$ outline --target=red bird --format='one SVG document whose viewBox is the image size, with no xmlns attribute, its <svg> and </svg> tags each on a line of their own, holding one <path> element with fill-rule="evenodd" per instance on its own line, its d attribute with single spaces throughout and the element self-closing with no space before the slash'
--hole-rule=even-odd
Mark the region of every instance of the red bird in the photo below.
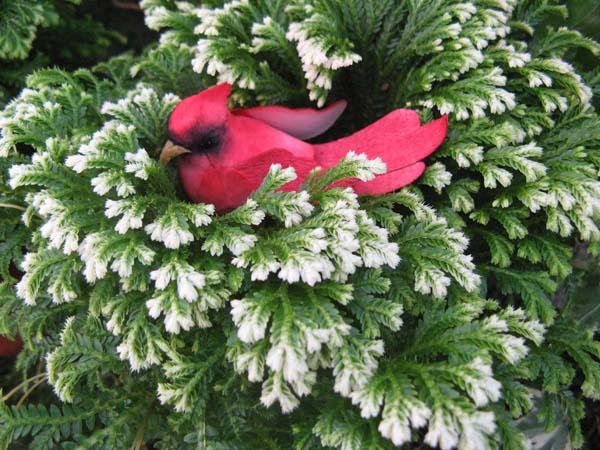
<svg viewBox="0 0 600 450">
<path fill-rule="evenodd" d="M 177 156 L 180 179 L 187 194 L 193 201 L 214 204 L 218 212 L 227 211 L 239 206 L 258 188 L 272 164 L 278 163 L 285 167 L 293 166 L 299 178 L 283 186 L 284 191 L 296 191 L 312 169 L 318 166 L 324 169 L 333 167 L 349 152 L 364 153 L 371 159 L 379 157 L 386 163 L 387 172 L 366 183 L 353 178 L 344 184 L 352 187 L 357 194 L 381 194 L 394 191 L 416 180 L 426 169 L 422 160 L 435 151 L 446 137 L 448 125 L 446 116 L 422 126 L 417 112 L 404 109 L 395 110 L 369 126 L 347 137 L 323 144 L 310 144 L 302 140 L 321 134 L 334 123 L 346 107 L 346 101 L 339 101 L 321 110 L 287 108 L 279 106 L 261 106 L 252 108 L 229 110 L 227 102 L 232 87 L 225 82 L 180 101 L 170 116 L 168 129 L 170 139 L 163 148 L 160 159 L 164 163 Z"/>
</svg>

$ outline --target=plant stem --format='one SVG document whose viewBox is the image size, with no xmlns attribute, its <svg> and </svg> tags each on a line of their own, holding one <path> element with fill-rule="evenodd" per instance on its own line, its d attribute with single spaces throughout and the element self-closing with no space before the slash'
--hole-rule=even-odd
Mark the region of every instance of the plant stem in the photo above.
<svg viewBox="0 0 600 450">
<path fill-rule="evenodd" d="M 6 208 L 17 209 L 22 211 L 26 211 L 27 209 L 28 208 L 19 205 L 8 203 L 0 203 L 0 208 Z"/>
<path fill-rule="evenodd" d="M 47 377 L 45 373 L 40 373 L 38 374 L 33 376 L 24 381 L 18 385 L 6 394 L 2 399 L 3 403 L 4 402 L 8 400 L 16 393 L 27 384 L 41 377 L 43 378 Z"/>
<path fill-rule="evenodd" d="M 15 406 L 20 407 L 29 396 L 38 386 L 47 381 L 47 375 L 43 374 L 44 376 L 40 379 L 27 390 L 19 400 Z"/>
<path fill-rule="evenodd" d="M 143 423 L 142 423 L 137 432 L 131 447 L 131 450 L 139 450 L 141 449 L 143 444 L 144 444 L 144 438 L 148 420 L 148 415 L 150 414 L 146 414 L 144 417 Z"/>
</svg>

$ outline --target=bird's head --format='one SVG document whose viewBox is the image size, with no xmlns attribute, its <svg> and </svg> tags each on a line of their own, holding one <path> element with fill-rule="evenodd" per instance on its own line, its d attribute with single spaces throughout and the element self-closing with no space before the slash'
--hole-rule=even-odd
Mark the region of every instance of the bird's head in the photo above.
<svg viewBox="0 0 600 450">
<path fill-rule="evenodd" d="M 179 103 L 170 115 L 168 129 L 169 138 L 162 151 L 160 157 L 161 162 L 167 164 L 171 159 L 186 153 L 209 153 L 218 151 L 222 144 L 225 136 L 227 119 L 230 113 L 228 108 L 227 101 L 231 91 L 231 85 L 227 83 L 222 83 L 211 88 L 204 90 L 197 94 L 186 98 Z"/>
</svg>

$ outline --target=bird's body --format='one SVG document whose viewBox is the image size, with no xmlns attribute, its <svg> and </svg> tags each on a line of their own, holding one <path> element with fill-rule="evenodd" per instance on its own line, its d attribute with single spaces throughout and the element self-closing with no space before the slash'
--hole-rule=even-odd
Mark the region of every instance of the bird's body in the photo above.
<svg viewBox="0 0 600 450">
<path fill-rule="evenodd" d="M 359 194 L 379 194 L 393 191 L 415 180 L 423 173 L 425 166 L 421 161 L 435 150 L 446 137 L 448 120 L 444 117 L 421 127 L 418 114 L 410 110 L 395 110 L 371 125 L 350 136 L 322 144 L 310 144 L 300 139 L 314 136 L 326 130 L 344 110 L 345 102 L 338 102 L 321 111 L 306 109 L 295 110 L 276 106 L 261 107 L 229 111 L 226 101 L 231 89 L 229 85 L 222 84 L 183 100 L 175 109 L 170 118 L 169 135 L 176 147 L 183 150 L 179 152 L 178 170 L 183 187 L 192 201 L 214 204 L 218 211 L 226 211 L 241 205 L 261 183 L 272 164 L 278 163 L 285 167 L 294 167 L 299 178 L 283 187 L 287 191 L 296 190 L 315 166 L 327 169 L 336 165 L 349 151 L 364 153 L 370 158 L 380 157 L 386 164 L 388 172 L 366 183 L 356 179 L 348 180 L 343 184 L 351 187 Z"/>
</svg>

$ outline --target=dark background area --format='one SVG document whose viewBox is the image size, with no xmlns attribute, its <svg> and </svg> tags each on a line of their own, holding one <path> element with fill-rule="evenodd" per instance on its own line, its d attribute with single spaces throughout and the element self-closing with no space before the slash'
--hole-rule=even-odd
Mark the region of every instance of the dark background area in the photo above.
<svg viewBox="0 0 600 450">
<path fill-rule="evenodd" d="M 143 14 L 136 1 L 94 0 L 85 0 L 78 6 L 70 6 L 70 14 L 79 21 L 66 22 L 74 25 L 70 27 L 49 28 L 41 31 L 39 38 L 40 45 L 46 47 L 46 53 L 52 57 L 52 63 L 65 68 L 71 69 L 83 66 L 88 66 L 121 52 L 128 51 L 140 52 L 144 47 L 158 38 L 158 33 L 152 31 L 145 26 Z M 81 40 L 85 26 L 95 27 L 94 22 L 99 22 L 105 29 L 107 34 L 102 42 L 98 42 L 94 35 L 90 33 L 90 41 Z M 103 52 L 98 55 L 98 50 L 104 48 Z"/>
<path fill-rule="evenodd" d="M 88 67 L 113 56 L 127 51 L 138 53 L 158 38 L 158 34 L 147 28 L 144 23 L 144 17 L 137 1 L 101 0 L 83 0 L 78 6 L 62 0 L 56 0 L 56 5 L 60 20 L 55 26 L 39 27 L 29 56 L 23 60 L 0 60 L 0 105 L 12 96 L 17 95 L 24 85 L 26 75 L 41 67 L 54 66 L 69 70 L 73 70 L 80 67 Z M 2 88 L 6 91 L 8 98 L 1 99 Z"/>
</svg>

